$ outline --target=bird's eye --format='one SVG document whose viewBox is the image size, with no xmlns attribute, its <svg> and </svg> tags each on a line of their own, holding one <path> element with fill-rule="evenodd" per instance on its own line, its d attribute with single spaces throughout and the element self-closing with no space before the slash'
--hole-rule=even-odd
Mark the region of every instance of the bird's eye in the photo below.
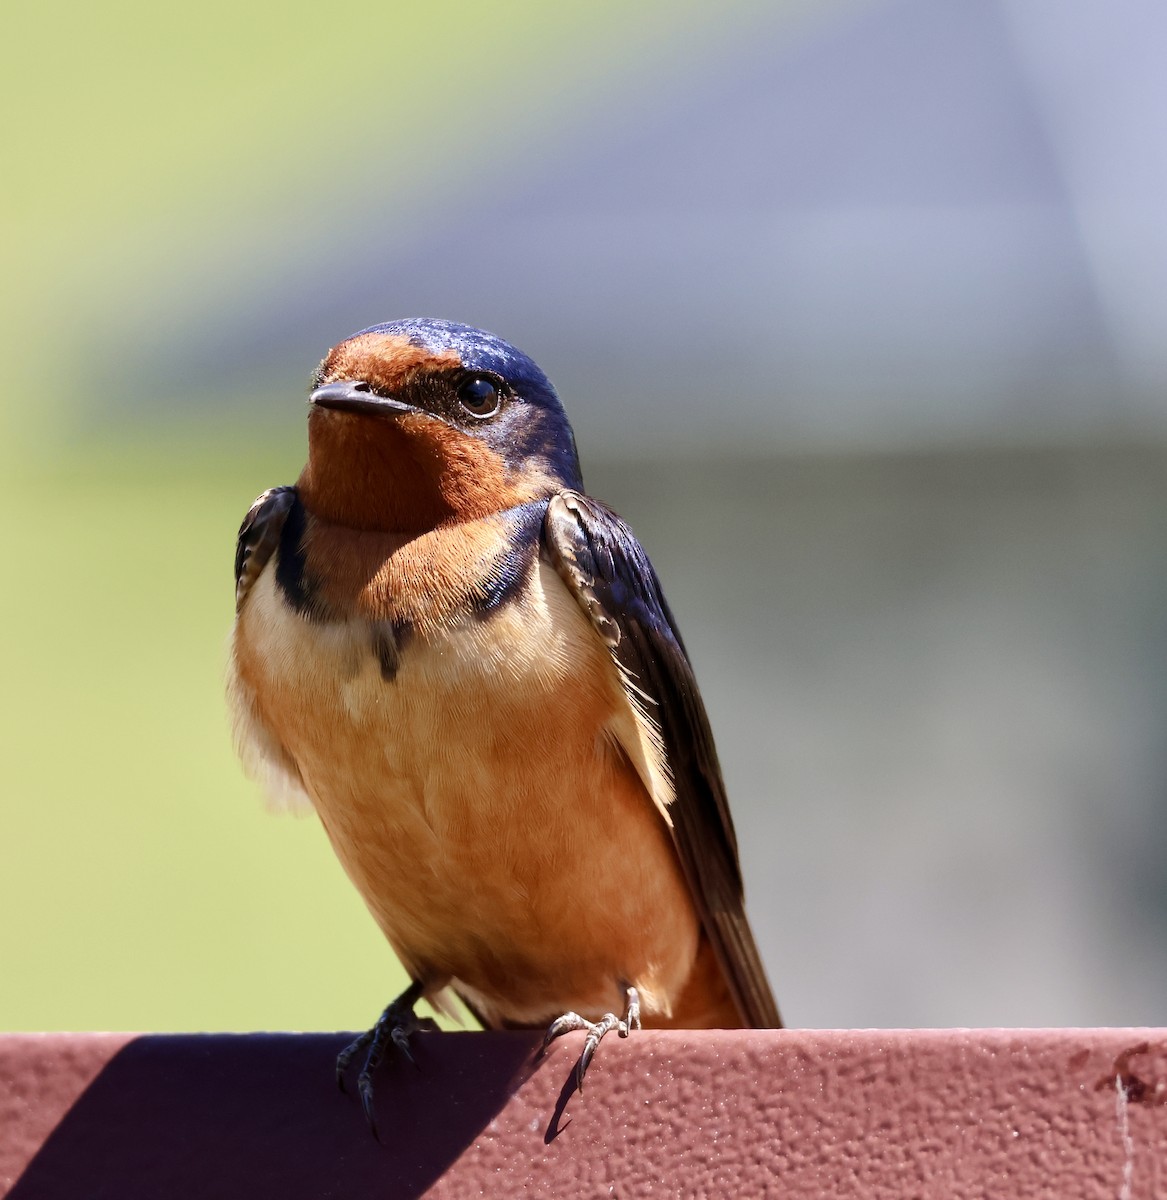
<svg viewBox="0 0 1167 1200">
<path fill-rule="evenodd" d="M 501 399 L 498 385 L 488 377 L 474 376 L 462 383 L 458 392 L 460 402 L 467 411 L 478 418 L 485 418 L 494 415 L 500 407 Z"/>
</svg>

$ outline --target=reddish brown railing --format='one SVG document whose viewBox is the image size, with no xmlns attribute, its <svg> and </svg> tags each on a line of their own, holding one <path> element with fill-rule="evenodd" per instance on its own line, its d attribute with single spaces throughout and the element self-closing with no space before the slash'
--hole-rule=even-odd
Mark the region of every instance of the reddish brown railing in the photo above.
<svg viewBox="0 0 1167 1200">
<path fill-rule="evenodd" d="M 373 1141 L 356 1101 L 337 1093 L 330 1071 L 344 1035 L 133 1036 L 123 1035 L 10 1035 L 0 1037 L 0 1192 L 16 1200 L 253 1198 L 278 1200 L 433 1195 L 443 1197 L 776 1197 L 793 1200 L 827 1197 L 1036 1197 L 1122 1200 L 1167 1196 L 1167 1029 L 1043 1031 L 824 1031 L 645 1033 L 603 1043 L 580 1095 L 569 1082 L 580 1036 L 567 1037 L 538 1065 L 531 1062 L 535 1039 L 523 1034 L 429 1034 L 417 1039 L 418 1067 L 388 1062 L 377 1078 L 377 1114 L 385 1142 Z"/>
</svg>

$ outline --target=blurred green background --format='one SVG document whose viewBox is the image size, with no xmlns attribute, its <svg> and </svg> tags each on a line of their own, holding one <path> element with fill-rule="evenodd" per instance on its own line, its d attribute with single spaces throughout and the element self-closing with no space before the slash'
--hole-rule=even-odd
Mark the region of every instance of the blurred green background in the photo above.
<svg viewBox="0 0 1167 1200">
<path fill-rule="evenodd" d="M 391 209 L 429 191 L 490 135 L 492 154 L 691 36 L 717 14 L 688 4 L 396 3 L 151 5 L 135 3 L 22 5 L 8 14 L 0 57 L 3 344 L 6 379 L 0 411 L 0 490 L 8 568 L 2 600 L 0 863 L 0 1029 L 213 1029 L 365 1027 L 405 978 L 335 861 L 315 820 L 269 817 L 232 754 L 223 699 L 224 652 L 233 612 L 231 568 L 235 528 L 256 493 L 297 476 L 303 453 L 303 391 L 274 396 L 270 419 L 245 406 L 200 413 L 188 381 L 155 396 L 158 411 L 109 423 L 101 413 L 138 369 L 131 338 L 103 390 L 89 375 L 96 328 L 111 311 L 132 326 L 136 314 L 214 291 L 223 262 L 244 259 L 246 274 L 262 274 L 300 224 L 343 222 L 364 191 Z M 330 330 L 288 365 L 304 379 L 326 349 Z"/>
<path fill-rule="evenodd" d="M 299 473 L 307 375 L 330 345 L 363 325 L 406 315 L 444 316 L 493 328 L 532 354 L 557 383 L 577 432 L 589 487 L 627 515 L 652 554 L 682 625 L 714 723 L 739 828 L 752 917 L 786 1017 L 797 1025 L 1158 1023 L 1167 989 L 1167 687 L 1167 267 L 1163 11 L 1141 0 L 1091 10 L 1009 0 L 850 0 L 810 3 L 224 4 L 177 10 L 135 3 L 24 5 L 8 14 L 0 52 L 0 351 L 0 490 L 6 545 L 0 699 L 0 1029 L 365 1028 L 404 979 L 312 819 L 270 817 L 234 760 L 222 694 L 235 529 L 254 495 Z"/>
</svg>

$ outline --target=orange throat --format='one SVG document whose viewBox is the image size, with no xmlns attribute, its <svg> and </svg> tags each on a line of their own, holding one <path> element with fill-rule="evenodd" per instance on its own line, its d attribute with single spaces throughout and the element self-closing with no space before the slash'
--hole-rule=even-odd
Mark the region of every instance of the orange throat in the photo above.
<svg viewBox="0 0 1167 1200">
<path fill-rule="evenodd" d="M 383 417 L 314 409 L 309 413 L 309 458 L 298 482 L 300 496 L 307 509 L 326 520 L 352 529 L 418 533 L 451 523 L 472 520 L 513 507 L 549 493 L 546 479 L 529 480 L 510 472 L 500 456 L 481 441 L 421 412 Z"/>
</svg>

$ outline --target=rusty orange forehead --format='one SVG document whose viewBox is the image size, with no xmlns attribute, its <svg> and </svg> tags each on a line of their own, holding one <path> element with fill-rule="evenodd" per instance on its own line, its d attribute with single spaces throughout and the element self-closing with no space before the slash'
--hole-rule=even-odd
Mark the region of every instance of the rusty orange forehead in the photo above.
<svg viewBox="0 0 1167 1200">
<path fill-rule="evenodd" d="M 454 348 L 436 352 L 414 344 L 406 335 L 369 332 L 359 334 L 335 346 L 322 362 L 316 378 L 320 384 L 341 380 L 360 380 L 368 382 L 375 391 L 390 392 L 405 385 L 420 373 L 437 368 L 447 369 L 461 365 L 460 356 Z"/>
</svg>

